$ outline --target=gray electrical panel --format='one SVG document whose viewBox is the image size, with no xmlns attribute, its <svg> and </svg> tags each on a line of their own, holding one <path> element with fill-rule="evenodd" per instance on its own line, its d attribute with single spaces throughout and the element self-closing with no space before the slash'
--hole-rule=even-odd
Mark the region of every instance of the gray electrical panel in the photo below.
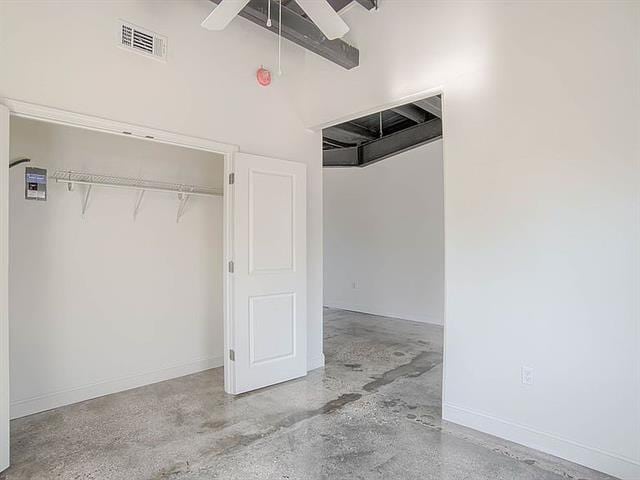
<svg viewBox="0 0 640 480">
<path fill-rule="evenodd" d="M 47 197 L 47 171 L 46 169 L 31 167 L 26 167 L 25 172 L 25 199 L 30 200 L 46 201 Z"/>
</svg>

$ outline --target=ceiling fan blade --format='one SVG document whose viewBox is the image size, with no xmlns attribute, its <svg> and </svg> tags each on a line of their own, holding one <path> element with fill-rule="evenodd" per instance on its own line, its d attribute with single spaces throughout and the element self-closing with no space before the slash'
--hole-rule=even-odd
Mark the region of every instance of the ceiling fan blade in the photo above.
<svg viewBox="0 0 640 480">
<path fill-rule="evenodd" d="M 210 30 L 223 30 L 238 14 L 249 2 L 251 0 L 222 0 L 202 23 L 201 26 Z"/>
<path fill-rule="evenodd" d="M 335 39 L 343 37 L 349 30 L 348 26 L 326 0 L 295 0 L 299 5 L 328 39 Z"/>
</svg>

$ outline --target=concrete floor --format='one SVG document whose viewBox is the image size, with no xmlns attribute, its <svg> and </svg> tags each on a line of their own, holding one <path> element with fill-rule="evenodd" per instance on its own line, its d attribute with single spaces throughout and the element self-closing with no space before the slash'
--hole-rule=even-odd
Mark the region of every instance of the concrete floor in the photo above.
<svg viewBox="0 0 640 480">
<path fill-rule="evenodd" d="M 611 479 L 604 475 L 499 439 L 441 421 L 442 327 L 336 310 L 325 310 L 325 340 L 326 366 L 301 379 L 234 398 L 224 394 L 222 369 L 216 369 L 22 418 L 12 422 L 12 467 L 0 476 L 0 480 L 27 479 L 289 479 L 516 480 Z"/>
</svg>

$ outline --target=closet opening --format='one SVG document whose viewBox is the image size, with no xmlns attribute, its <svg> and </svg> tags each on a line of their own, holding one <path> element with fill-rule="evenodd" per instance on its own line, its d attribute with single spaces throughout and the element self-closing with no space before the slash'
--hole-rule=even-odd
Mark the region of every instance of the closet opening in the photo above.
<svg viewBox="0 0 640 480">
<path fill-rule="evenodd" d="M 199 373 L 183 385 L 189 394 L 188 382 L 209 382 L 212 389 L 224 391 L 224 323 L 225 207 L 223 199 L 226 154 L 153 141 L 153 135 L 116 134 L 14 116 L 10 119 L 10 181 L 9 226 L 10 414 L 17 418 L 69 404 L 178 377 Z"/>
</svg>

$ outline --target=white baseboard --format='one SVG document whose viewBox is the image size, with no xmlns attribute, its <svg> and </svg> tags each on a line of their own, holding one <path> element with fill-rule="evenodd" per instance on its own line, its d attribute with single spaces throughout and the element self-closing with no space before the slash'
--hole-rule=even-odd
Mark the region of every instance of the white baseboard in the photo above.
<svg viewBox="0 0 640 480">
<path fill-rule="evenodd" d="M 640 462 L 635 460 L 581 444 L 549 433 L 539 431 L 532 428 L 501 419 L 496 417 L 446 403 L 443 406 L 443 420 L 458 424 L 520 444 L 617 477 L 623 480 L 640 480 Z"/>
<path fill-rule="evenodd" d="M 391 311 L 376 308 L 366 305 L 353 304 L 351 303 L 336 301 L 328 301 L 324 303 L 325 307 L 344 310 L 354 311 L 374 315 L 400 319 L 442 326 L 444 323 L 442 319 L 432 317 L 401 314 Z"/>
<path fill-rule="evenodd" d="M 324 367 L 325 363 L 325 358 L 324 354 L 320 354 L 320 355 L 316 357 L 310 358 L 307 361 L 307 371 L 310 371 L 315 369 Z"/>
<path fill-rule="evenodd" d="M 102 396 L 127 390 L 179 377 L 209 369 L 223 366 L 223 356 L 217 356 L 200 359 L 190 362 L 158 370 L 105 381 L 20 400 L 12 402 L 10 406 L 10 414 L 13 419 Z"/>
</svg>

